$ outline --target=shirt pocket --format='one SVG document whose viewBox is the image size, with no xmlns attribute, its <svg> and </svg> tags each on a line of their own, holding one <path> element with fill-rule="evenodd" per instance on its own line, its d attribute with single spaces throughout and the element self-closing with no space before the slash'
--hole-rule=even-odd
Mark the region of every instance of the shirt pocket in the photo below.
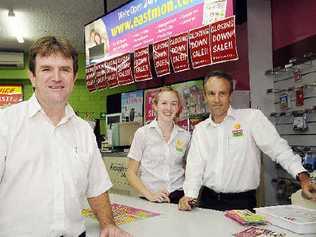
<svg viewBox="0 0 316 237">
<path fill-rule="evenodd" d="M 75 158 L 74 156 L 73 163 L 72 174 L 74 183 L 76 188 L 79 193 L 79 194 L 83 195 L 85 192 L 87 188 L 88 182 L 89 162 L 89 154 L 84 152 L 77 152 L 79 153 L 75 153 Z"/>
<path fill-rule="evenodd" d="M 236 157 L 241 154 L 245 153 L 246 145 L 246 139 L 245 135 L 241 136 L 235 136 L 231 135 L 229 138 L 228 146 L 229 150 L 229 155 L 231 158 Z"/>
</svg>

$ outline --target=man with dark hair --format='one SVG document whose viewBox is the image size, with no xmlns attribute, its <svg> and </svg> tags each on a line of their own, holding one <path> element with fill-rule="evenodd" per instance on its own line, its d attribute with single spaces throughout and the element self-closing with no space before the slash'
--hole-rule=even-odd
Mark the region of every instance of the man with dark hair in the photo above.
<svg viewBox="0 0 316 237">
<path fill-rule="evenodd" d="M 282 167 L 299 180 L 305 197 L 316 201 L 316 184 L 311 183 L 308 173 L 302 166 L 300 157 L 294 154 L 286 141 L 280 137 L 274 126 L 263 114 L 260 110 L 250 109 L 234 109 L 230 106 L 233 89 L 233 81 L 231 76 L 225 72 L 215 71 L 206 76 L 204 82 L 204 91 L 210 114 L 209 118 L 197 125 L 193 132 L 190 148 L 188 154 L 186 168 L 184 187 L 185 196 L 179 201 L 179 210 L 191 210 L 200 192 L 199 207 L 219 210 L 238 209 L 253 209 L 256 205 L 256 191 L 260 182 L 260 150 L 282 165 Z"/>
<path fill-rule="evenodd" d="M 77 77 L 78 63 L 78 54 L 68 41 L 49 36 L 40 39 L 34 43 L 30 50 L 29 57 L 29 75 L 32 85 L 35 90 L 33 96 L 27 101 L 14 105 L 0 111 L 0 232 L 0 236 L 12 237 L 21 236 L 41 237 L 46 236 L 56 237 L 63 236 L 85 236 L 85 227 L 81 212 L 86 197 L 100 224 L 102 237 L 131 236 L 114 225 L 111 208 L 107 191 L 112 185 L 98 149 L 93 132 L 88 123 L 76 116 L 73 110 L 67 101 L 72 91 Z"/>
</svg>

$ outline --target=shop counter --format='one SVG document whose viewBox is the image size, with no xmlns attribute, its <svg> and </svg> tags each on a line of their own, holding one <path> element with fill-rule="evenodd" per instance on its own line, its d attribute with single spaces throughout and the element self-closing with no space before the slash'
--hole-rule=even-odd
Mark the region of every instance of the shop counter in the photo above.
<svg viewBox="0 0 316 237">
<path fill-rule="evenodd" d="M 111 189 L 110 190 L 111 193 L 115 193 L 132 196 L 137 196 L 136 192 L 133 189 L 129 184 L 126 175 L 128 163 L 127 153 L 110 153 L 106 155 L 103 154 L 103 159 L 113 185 Z"/>
<path fill-rule="evenodd" d="M 141 199 L 137 197 L 118 195 L 120 194 L 110 194 L 111 203 L 117 203 L 157 213 L 160 213 L 160 215 L 140 220 L 137 220 L 128 224 L 119 225 L 121 228 L 129 232 L 135 237 L 166 237 L 170 236 L 175 237 L 188 237 L 205 236 L 228 237 L 245 229 L 246 228 L 225 217 L 223 212 L 212 210 L 196 208 L 189 212 L 179 211 L 177 205 L 166 203 L 152 203 Z M 98 237 L 99 229 L 97 221 L 90 218 L 86 218 L 87 237 Z M 274 231 L 285 233 L 287 237 L 315 237 L 316 235 L 299 235 L 271 225 L 265 227 Z"/>
</svg>

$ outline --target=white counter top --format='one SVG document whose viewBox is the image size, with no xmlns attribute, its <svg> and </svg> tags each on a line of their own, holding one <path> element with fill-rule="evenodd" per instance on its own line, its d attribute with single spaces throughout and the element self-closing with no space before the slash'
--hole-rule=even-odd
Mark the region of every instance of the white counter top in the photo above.
<svg viewBox="0 0 316 237">
<path fill-rule="evenodd" d="M 125 196 L 114 194 L 110 194 L 111 201 L 117 203 L 126 205 L 154 212 L 160 213 L 160 215 L 142 220 L 138 220 L 128 224 L 121 225 L 120 227 L 130 233 L 135 237 L 198 237 L 211 236 L 218 237 L 223 236 L 227 237 L 232 235 L 237 232 L 241 231 L 246 228 L 225 217 L 223 212 L 197 208 L 190 212 L 177 211 L 177 205 L 164 203 L 162 204 L 149 202 L 136 197 Z M 87 218 L 86 224 L 88 237 L 98 237 L 99 230 L 98 227 L 98 223 L 90 218 Z M 287 233 L 287 237 L 294 237 L 303 236 L 269 225 L 267 228 L 275 231 Z M 304 237 L 315 237 L 316 235 L 304 235 Z"/>
</svg>

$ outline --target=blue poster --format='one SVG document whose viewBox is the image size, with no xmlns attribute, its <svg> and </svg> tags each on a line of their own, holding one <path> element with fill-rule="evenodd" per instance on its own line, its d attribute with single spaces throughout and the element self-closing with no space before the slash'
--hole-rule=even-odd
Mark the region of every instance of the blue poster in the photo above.
<svg viewBox="0 0 316 237">
<path fill-rule="evenodd" d="M 143 90 L 140 90 L 131 92 L 123 93 L 122 92 L 121 99 L 121 104 L 122 122 L 128 122 L 133 121 L 141 123 L 143 123 Z"/>
</svg>

